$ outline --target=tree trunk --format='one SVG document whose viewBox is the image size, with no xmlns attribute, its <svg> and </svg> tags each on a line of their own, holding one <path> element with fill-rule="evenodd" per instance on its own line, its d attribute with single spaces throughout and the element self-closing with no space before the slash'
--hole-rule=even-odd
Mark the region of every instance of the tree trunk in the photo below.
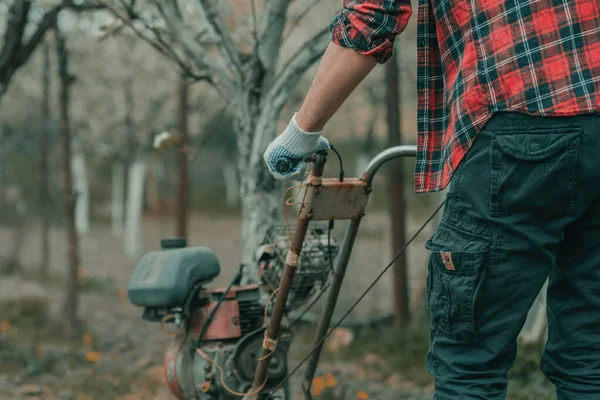
<svg viewBox="0 0 600 400">
<path fill-rule="evenodd" d="M 26 217 L 27 206 L 24 200 L 20 199 L 16 203 L 15 209 L 17 215 L 18 221 L 13 228 L 13 238 L 12 249 L 5 272 L 11 275 L 21 269 L 21 252 L 27 224 Z"/>
<path fill-rule="evenodd" d="M 188 233 L 187 226 L 189 195 L 189 183 L 188 168 L 189 164 L 188 155 L 190 143 L 188 131 L 189 82 L 186 80 L 185 75 L 181 77 L 179 88 L 179 132 L 181 136 L 181 150 L 178 156 L 179 170 L 178 198 L 177 205 L 177 228 L 176 232 L 179 237 L 187 237 Z"/>
<path fill-rule="evenodd" d="M 6 158 L 4 155 L 7 153 L 4 135 L 4 126 L 0 121 L 0 223 L 5 222 L 3 216 L 3 212 L 5 212 L 7 203 L 6 200 L 6 168 L 5 166 L 6 162 Z"/>
<path fill-rule="evenodd" d="M 47 31 L 50 30 L 55 23 L 57 16 L 64 6 L 64 4 L 56 5 L 39 18 L 37 7 L 32 7 L 32 3 L 36 3 L 29 0 L 21 0 L 11 2 L 13 3 L 8 9 L 2 24 L 4 28 L 3 35 L 3 43 L 0 49 L 0 104 L 16 71 L 26 63 L 37 46 L 43 39 Z M 26 32 L 30 32 L 26 41 Z M 37 17 L 33 18 L 34 13 Z M 33 23 L 34 18 L 37 22 Z"/>
<path fill-rule="evenodd" d="M 124 206 L 124 199 L 125 171 L 123 163 L 119 161 L 113 161 L 112 168 L 112 183 L 111 210 L 112 232 L 113 236 L 118 237 L 122 236 L 123 230 Z"/>
<path fill-rule="evenodd" d="M 242 235 L 243 245 L 242 260 L 244 264 L 252 265 L 254 254 L 264 237 L 266 232 L 271 225 L 284 223 L 282 219 L 282 212 L 283 202 L 281 188 L 281 182 L 273 178 L 260 158 L 260 163 L 250 163 L 251 155 L 248 148 L 240 144 L 240 138 L 244 144 L 245 140 L 249 140 L 254 136 L 254 132 L 259 131 L 272 133 L 264 136 L 266 142 L 275 137 L 278 111 L 272 108 L 263 108 L 257 120 L 247 115 L 242 117 L 251 122 L 245 131 L 238 132 L 238 151 L 240 155 L 238 162 L 238 174 L 240 182 L 240 199 L 242 219 Z M 258 271 L 254 268 L 247 268 L 244 275 L 244 283 L 258 282 Z M 289 215 L 290 225 L 295 223 L 295 214 L 290 211 Z"/>
<path fill-rule="evenodd" d="M 146 166 L 145 161 L 141 159 L 137 159 L 129 168 L 129 177 L 125 233 L 125 254 L 130 257 L 138 257 L 142 251 L 142 228 L 141 230 L 145 172 Z"/>
<path fill-rule="evenodd" d="M 367 129 L 366 136 L 359 150 L 357 161 L 357 169 L 356 176 L 362 176 L 365 171 L 367 166 L 371 159 L 373 155 L 373 151 L 375 144 L 375 126 L 377 118 L 377 114 L 374 114 L 371 118 L 369 125 Z"/>
<path fill-rule="evenodd" d="M 234 165 L 228 163 L 223 166 L 223 178 L 225 186 L 225 203 L 228 208 L 234 208 L 238 206 L 239 202 L 239 182 L 238 182 L 236 169 Z"/>
<path fill-rule="evenodd" d="M 49 243 L 50 219 L 49 169 L 49 151 L 50 115 L 50 45 L 46 40 L 43 47 L 43 52 L 44 58 L 42 76 L 42 120 L 43 126 L 41 130 L 40 151 L 40 201 L 41 223 L 41 273 L 46 276 L 50 267 L 50 247 Z"/>
<path fill-rule="evenodd" d="M 70 100 L 69 95 L 71 85 L 75 78 L 69 71 L 68 64 L 68 54 L 64 37 L 60 31 L 56 28 L 56 39 L 60 84 L 59 104 L 60 114 L 60 125 L 62 156 L 62 171 L 64 187 L 66 226 L 68 257 L 67 291 L 65 305 L 66 327 L 66 335 L 71 338 L 77 335 L 79 328 L 79 322 L 77 316 L 78 307 L 79 285 L 78 277 L 79 259 L 78 234 L 76 229 L 75 218 L 76 198 L 73 189 L 73 176 L 71 168 L 71 140 L 69 114 Z"/>
<path fill-rule="evenodd" d="M 405 244 L 405 227 L 404 212 L 405 214 L 403 172 L 401 158 L 388 165 L 389 195 L 389 201 L 392 229 L 392 254 L 396 254 Z M 387 62 L 385 67 L 387 116 L 388 128 L 388 143 L 389 147 L 401 144 L 400 120 L 399 83 L 397 60 L 395 55 Z M 406 326 L 409 320 L 409 302 L 406 257 L 404 253 L 394 264 L 393 277 L 393 306 L 394 322 L 396 327 Z"/>
<path fill-rule="evenodd" d="M 76 147 L 71 161 L 74 181 L 74 189 L 77 200 L 75 210 L 75 221 L 77 231 L 80 235 L 89 232 L 89 188 L 85 158 L 81 151 Z"/>
<path fill-rule="evenodd" d="M 168 178 L 166 161 L 164 157 L 155 159 L 154 166 L 156 181 L 158 207 L 159 227 L 159 231 L 160 237 L 168 237 L 169 233 L 168 216 L 168 211 L 166 201 L 164 194 L 168 192 Z"/>
</svg>

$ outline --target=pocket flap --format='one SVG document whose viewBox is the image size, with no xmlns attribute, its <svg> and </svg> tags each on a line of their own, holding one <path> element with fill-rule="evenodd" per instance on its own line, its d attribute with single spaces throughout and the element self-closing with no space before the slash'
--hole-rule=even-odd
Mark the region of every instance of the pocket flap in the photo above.
<svg viewBox="0 0 600 400">
<path fill-rule="evenodd" d="M 435 233 L 425 244 L 426 249 L 434 252 L 439 251 L 459 251 L 467 253 L 473 253 L 484 252 L 488 250 L 490 245 L 491 239 L 487 237 L 482 236 L 460 230 L 458 228 L 450 227 L 445 222 L 440 222 Z"/>
<path fill-rule="evenodd" d="M 431 259 L 437 270 L 444 273 L 458 275 L 476 275 L 479 269 L 486 264 L 486 260 L 489 255 L 490 239 L 454 228 L 449 227 L 445 223 L 441 222 L 432 238 L 424 246 L 432 252 Z"/>
<path fill-rule="evenodd" d="M 581 134 L 581 130 L 571 129 L 566 129 L 555 132 L 545 132 L 541 131 L 537 132 L 509 133 L 500 133 L 495 136 L 493 140 L 497 143 L 502 152 L 508 156 L 522 160 L 530 160 L 532 161 L 545 159 L 565 149 L 570 142 L 577 138 Z"/>
<path fill-rule="evenodd" d="M 469 276 L 479 275 L 478 274 L 479 269 L 485 265 L 488 255 L 488 251 L 474 252 L 464 252 L 438 251 L 431 254 L 433 263 L 438 271 L 448 274 L 456 275 Z"/>
</svg>

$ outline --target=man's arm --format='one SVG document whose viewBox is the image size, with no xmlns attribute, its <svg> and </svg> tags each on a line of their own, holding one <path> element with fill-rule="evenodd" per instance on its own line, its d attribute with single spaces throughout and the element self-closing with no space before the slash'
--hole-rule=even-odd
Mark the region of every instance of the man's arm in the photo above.
<svg viewBox="0 0 600 400">
<path fill-rule="evenodd" d="M 363 79 L 370 73 L 377 63 L 383 63 L 391 56 L 394 38 L 398 34 L 405 28 L 412 11 L 410 0 L 343 0 L 344 9 L 331 23 L 332 42 L 325 52 L 307 96 L 296 118 L 299 127 L 308 132 L 320 132 L 326 123 Z"/>
<path fill-rule="evenodd" d="M 325 52 L 301 109 L 293 116 L 285 130 L 271 142 L 263 155 L 264 160 L 273 176 L 278 179 L 294 178 L 302 175 L 304 167 L 302 161 L 303 157 L 321 149 L 329 149 L 329 142 L 321 136 L 323 127 L 358 85 L 373 69 L 377 63 L 383 63 L 392 55 L 394 38 L 406 27 L 412 12 L 411 0 L 343 0 L 344 9 L 331 23 L 332 42 Z M 298 161 L 297 167 L 285 172 L 279 172 L 276 167 L 277 161 L 281 156 Z"/>
<path fill-rule="evenodd" d="M 316 132 L 322 130 L 325 124 L 339 108 L 352 92 L 372 70 L 377 64 L 372 56 L 365 56 L 351 49 L 340 46 L 331 42 L 324 54 L 315 76 L 304 101 L 296 117 L 299 127 L 308 132 Z"/>
</svg>

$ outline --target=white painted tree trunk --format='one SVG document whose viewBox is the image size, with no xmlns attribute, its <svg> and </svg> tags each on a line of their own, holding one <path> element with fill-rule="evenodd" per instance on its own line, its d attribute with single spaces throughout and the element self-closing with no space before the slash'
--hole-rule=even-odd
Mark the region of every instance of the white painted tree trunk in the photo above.
<svg viewBox="0 0 600 400">
<path fill-rule="evenodd" d="M 136 257 L 140 255 L 142 251 L 142 215 L 144 188 L 144 181 L 146 169 L 146 164 L 144 160 L 139 159 L 133 162 L 129 170 L 128 185 L 128 193 L 126 215 L 125 238 L 124 242 L 125 248 L 125 254 L 129 257 Z"/>
<path fill-rule="evenodd" d="M 73 173 L 73 189 L 76 194 L 75 219 L 75 223 L 78 234 L 83 234 L 89 231 L 90 224 L 89 217 L 90 210 L 89 185 L 86 167 L 85 158 L 82 152 L 74 149 L 75 150 L 71 161 L 71 166 Z"/>
<path fill-rule="evenodd" d="M 239 183 L 237 177 L 236 169 L 235 165 L 227 162 L 223 170 L 223 177 L 225 185 L 226 196 L 226 206 L 229 208 L 234 208 L 238 206 L 239 202 Z"/>
<path fill-rule="evenodd" d="M 123 230 L 124 208 L 124 191 L 125 171 L 123 163 L 114 160 L 112 167 L 112 187 L 111 208 L 112 230 L 113 236 L 118 237 L 122 236 Z"/>
</svg>

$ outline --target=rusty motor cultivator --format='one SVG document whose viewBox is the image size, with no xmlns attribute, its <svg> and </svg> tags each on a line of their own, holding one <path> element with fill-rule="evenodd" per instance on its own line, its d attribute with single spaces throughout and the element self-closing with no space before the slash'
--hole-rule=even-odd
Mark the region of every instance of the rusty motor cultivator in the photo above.
<svg viewBox="0 0 600 400">
<path fill-rule="evenodd" d="M 293 310 L 310 308 L 327 289 L 329 293 L 317 327 L 313 351 L 304 359 L 308 362 L 303 382 L 305 396 L 310 399 L 310 387 L 329 328 L 354 242 L 369 199 L 375 174 L 385 162 L 396 158 L 416 155 L 416 146 L 396 146 L 381 152 L 370 162 L 361 178 L 345 178 L 340 157 L 340 178 L 323 178 L 323 171 L 328 155 L 320 152 L 304 159 L 312 164 L 312 170 L 303 184 L 294 188 L 304 191 L 296 224 L 271 227 L 256 253 L 254 266 L 241 266 L 238 273 L 226 288 L 209 289 L 208 284 L 220 274 L 220 265 L 213 251 L 206 247 L 188 247 L 185 238 L 161 240 L 161 250 L 145 254 L 135 269 L 128 286 L 128 297 L 133 304 L 144 308 L 143 319 L 160 323 L 165 333 L 173 337 L 164 359 L 164 373 L 167 384 L 174 395 L 181 400 L 279 399 L 290 400 L 289 379 L 291 374 L 288 370 L 288 351 L 293 339 L 292 329 L 281 322 Z M 330 235 L 334 220 L 350 220 L 341 245 L 337 246 Z M 256 268 L 261 281 L 241 286 L 243 268 Z M 291 160 L 279 159 L 276 166 L 282 173 L 293 166 Z"/>
</svg>

